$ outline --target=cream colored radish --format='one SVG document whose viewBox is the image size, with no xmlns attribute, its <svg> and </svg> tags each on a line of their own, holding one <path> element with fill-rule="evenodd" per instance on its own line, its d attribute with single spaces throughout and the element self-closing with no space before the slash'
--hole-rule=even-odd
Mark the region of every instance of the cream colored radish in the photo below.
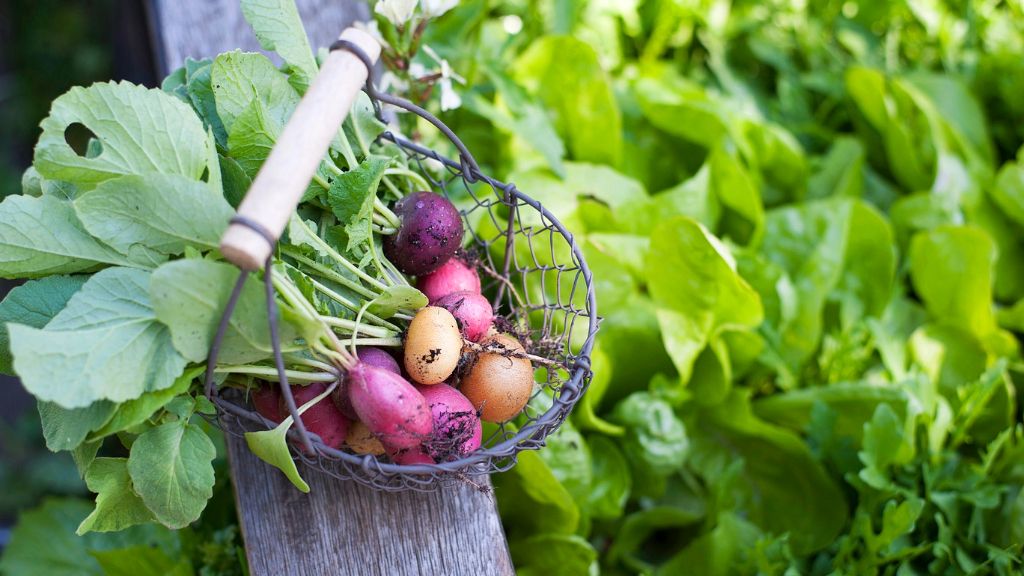
<svg viewBox="0 0 1024 576">
<path fill-rule="evenodd" d="M 368 454 L 378 456 L 385 454 L 385 449 L 378 438 L 369 429 L 365 424 L 360 421 L 355 421 L 350 428 L 345 443 L 354 453 L 363 455 Z"/>
<path fill-rule="evenodd" d="M 430 385 L 441 383 L 453 373 L 459 362 L 463 341 L 456 319 L 449 311 L 439 307 L 427 306 L 418 311 L 409 326 L 405 343 L 404 358 L 404 366 L 410 378 L 419 384 Z"/>
<path fill-rule="evenodd" d="M 480 346 L 494 350 L 478 353 L 462 379 L 459 390 L 479 412 L 482 420 L 497 423 L 508 421 L 520 413 L 531 397 L 534 387 L 533 370 L 530 360 L 519 356 L 526 351 L 516 338 L 502 334 L 488 337 L 481 341 Z"/>
</svg>

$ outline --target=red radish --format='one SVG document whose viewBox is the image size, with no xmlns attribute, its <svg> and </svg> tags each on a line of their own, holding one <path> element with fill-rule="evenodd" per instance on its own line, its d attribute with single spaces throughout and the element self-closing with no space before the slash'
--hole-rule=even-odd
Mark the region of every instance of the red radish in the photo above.
<svg viewBox="0 0 1024 576">
<path fill-rule="evenodd" d="M 481 283 L 477 272 L 458 257 L 453 257 L 432 273 L 419 277 L 417 281 L 417 287 L 432 303 L 449 294 L 456 292 L 467 291 L 477 293 L 481 293 Z"/>
<path fill-rule="evenodd" d="M 431 464 L 436 463 L 432 458 L 423 452 L 423 446 L 413 446 L 415 447 L 393 450 L 389 450 L 388 454 L 394 463 L 402 465 Z"/>
<path fill-rule="evenodd" d="M 380 348 L 368 346 L 364 346 L 357 349 L 357 356 L 361 362 L 370 365 L 390 371 L 401 375 L 401 369 L 396 359 L 386 351 Z"/>
<path fill-rule="evenodd" d="M 389 371 L 401 375 L 401 368 L 393 356 L 384 350 L 376 347 L 365 346 L 357 348 L 357 356 L 362 363 Z M 332 399 L 340 411 L 351 419 L 356 420 L 357 416 L 351 404 L 347 389 L 347 382 L 343 381 L 332 395 Z"/>
<path fill-rule="evenodd" d="M 440 462 L 456 460 L 479 448 L 482 438 L 482 425 L 479 417 L 471 402 L 457 390 L 446 384 L 438 384 L 427 386 L 418 386 L 417 390 L 421 392 L 431 409 L 434 425 L 432 436 L 424 444 L 424 451 L 436 461 Z"/>
<path fill-rule="evenodd" d="M 326 446 L 337 449 L 343 445 L 352 421 L 340 411 L 329 398 L 324 398 L 306 410 L 301 417 L 303 423 L 308 431 L 318 435 Z M 326 383 L 315 383 L 305 386 L 290 386 L 295 401 L 296 407 L 300 407 L 322 393 L 330 386 Z M 287 417 L 288 411 L 282 398 L 280 406 L 281 413 Z"/>
<path fill-rule="evenodd" d="M 460 247 L 464 233 L 461 215 L 447 198 L 428 191 L 421 191 L 410 194 L 396 203 L 394 210 L 401 220 L 401 225 L 396 233 L 384 237 L 383 248 L 385 255 L 401 272 L 416 276 L 428 274 L 436 270 L 450 259 Z"/>
<path fill-rule="evenodd" d="M 482 294 L 466 291 L 448 294 L 437 301 L 435 305 L 449 311 L 457 321 L 460 331 L 464 337 L 471 341 L 476 342 L 486 334 L 493 321 L 493 310 L 489 301 Z"/>
<path fill-rule="evenodd" d="M 283 421 L 288 412 L 281 410 L 280 402 L 281 398 L 279 386 L 275 383 L 259 386 L 252 394 L 252 402 L 256 410 L 260 415 L 277 424 Z"/>
<path fill-rule="evenodd" d="M 423 396 L 399 374 L 360 362 L 350 369 L 346 377 L 346 383 L 352 406 L 358 417 L 381 441 L 384 445 L 394 449 L 410 448 L 421 444 L 424 439 L 429 437 L 432 430 L 431 412 Z"/>
</svg>

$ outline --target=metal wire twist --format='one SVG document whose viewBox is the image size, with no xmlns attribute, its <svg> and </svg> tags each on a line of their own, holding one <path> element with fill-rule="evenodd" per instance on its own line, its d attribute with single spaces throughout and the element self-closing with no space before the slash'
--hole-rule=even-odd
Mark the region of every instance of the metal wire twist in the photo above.
<svg viewBox="0 0 1024 576">
<path fill-rule="evenodd" d="M 269 326 L 281 393 L 295 424 L 286 435 L 304 448 L 293 452 L 295 458 L 326 474 L 387 491 L 412 490 L 429 491 L 452 482 L 471 481 L 473 476 L 508 470 L 515 464 L 518 451 L 543 447 L 545 438 L 564 421 L 591 381 L 591 355 L 598 323 L 592 274 L 574 237 L 548 209 L 513 186 L 485 175 L 465 145 L 451 129 L 425 109 L 406 100 L 379 92 L 372 83 L 373 61 L 355 45 L 340 39 L 329 48 L 351 51 L 369 68 L 365 90 L 379 119 L 383 120 L 382 102 L 406 110 L 424 118 L 449 139 L 459 154 L 458 162 L 388 131 L 379 139 L 394 144 L 436 191 L 470 206 L 460 211 L 473 242 L 470 250 L 483 274 L 483 290 L 494 293 L 493 307 L 507 328 L 517 334 L 532 354 L 556 362 L 561 368 L 549 368 L 523 413 L 511 423 L 501 424 L 475 451 L 459 459 L 430 465 L 398 465 L 370 455 L 359 455 L 325 446 L 319 437 L 306 430 L 297 411 L 281 355 L 271 256 L 264 269 Z M 219 425 L 229 434 L 270 429 L 277 425 L 252 410 L 245 395 L 235 388 L 215 386 L 214 367 L 232 313 L 249 274 L 241 270 L 210 348 L 204 392 L 219 409 Z"/>
</svg>

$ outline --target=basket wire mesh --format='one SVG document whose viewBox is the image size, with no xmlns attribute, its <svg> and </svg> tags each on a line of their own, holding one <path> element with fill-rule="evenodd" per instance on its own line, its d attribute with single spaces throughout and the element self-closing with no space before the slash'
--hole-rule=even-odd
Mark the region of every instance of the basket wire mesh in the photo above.
<svg viewBox="0 0 1024 576">
<path fill-rule="evenodd" d="M 406 100 L 377 91 L 372 82 L 373 61 L 355 45 L 342 40 L 332 44 L 331 50 L 349 50 L 371 70 L 364 91 L 383 122 L 382 104 L 394 105 L 422 117 L 445 135 L 459 153 L 458 162 L 387 130 L 378 138 L 397 147 L 408 158 L 408 164 L 431 184 L 433 190 L 457 202 L 470 238 L 466 249 L 476 261 L 485 294 L 493 294 L 492 303 L 500 329 L 516 333 L 529 354 L 548 360 L 536 371 L 538 383 L 525 411 L 511 422 L 499 425 L 475 451 L 456 460 L 434 464 L 399 465 L 371 455 L 361 455 L 329 447 L 303 426 L 285 372 L 277 331 L 279 319 L 272 281 L 272 253 L 263 272 L 272 344 L 284 402 L 295 422 L 288 432 L 294 457 L 313 469 L 341 479 L 349 479 L 382 491 L 434 490 L 441 486 L 513 467 L 518 451 L 543 447 L 545 438 L 559 427 L 588 386 L 591 378 L 590 359 L 598 324 L 592 274 L 574 237 L 549 210 L 514 186 L 487 176 L 455 133 L 429 112 Z M 255 412 L 241 389 L 215 386 L 213 369 L 228 322 L 249 273 L 242 270 L 226 307 L 210 352 L 204 392 L 218 409 L 218 425 L 227 433 L 236 435 L 273 428 L 276 424 Z M 274 246 L 275 238 L 238 217 L 233 222 L 250 226 Z"/>
</svg>

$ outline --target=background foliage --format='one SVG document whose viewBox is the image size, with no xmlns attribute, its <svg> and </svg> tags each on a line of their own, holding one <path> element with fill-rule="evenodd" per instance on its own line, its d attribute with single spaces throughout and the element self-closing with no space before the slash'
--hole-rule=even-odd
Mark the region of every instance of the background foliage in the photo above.
<svg viewBox="0 0 1024 576">
<path fill-rule="evenodd" d="M 539 453 L 522 453 L 518 467 L 494 480 L 515 563 L 522 574 L 1019 574 L 1024 528 L 1024 437 L 1017 397 L 1023 371 L 1018 345 L 1024 324 L 1024 173 L 1017 155 L 1023 143 L 1024 15 L 1018 2 L 915 0 L 892 2 L 649 0 L 515 1 L 467 0 L 428 27 L 424 40 L 462 76 L 461 107 L 443 115 L 490 171 L 544 202 L 576 233 L 595 272 L 602 323 L 591 388 L 567 425 Z M 175 562 L 181 550 L 192 552 L 180 573 L 208 569 L 237 551 L 228 533 L 208 564 L 189 535 L 230 532 L 230 514 L 212 510 L 194 528 L 174 534 L 156 529 L 73 541 L 74 557 L 96 558 L 94 573 L 113 573 L 103 550 L 156 550 Z M 90 508 L 65 499 L 24 514 L 0 569 L 16 575 L 42 538 L 70 532 Z"/>
</svg>

